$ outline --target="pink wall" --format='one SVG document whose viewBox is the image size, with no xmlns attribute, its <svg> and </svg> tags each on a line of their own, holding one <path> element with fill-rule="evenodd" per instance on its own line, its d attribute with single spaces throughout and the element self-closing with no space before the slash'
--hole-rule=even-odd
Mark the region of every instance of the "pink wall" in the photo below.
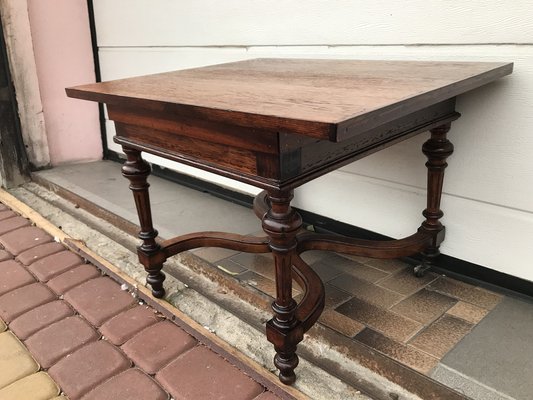
<svg viewBox="0 0 533 400">
<path fill-rule="evenodd" d="M 39 84 L 41 95 L 51 163 L 55 165 L 67 162 L 87 161 L 101 159 L 102 153 L 98 108 L 95 103 L 70 99 L 65 96 L 65 87 L 86 83 L 95 82 L 95 74 L 87 6 L 86 0 L 28 0 L 28 8 Z"/>
</svg>

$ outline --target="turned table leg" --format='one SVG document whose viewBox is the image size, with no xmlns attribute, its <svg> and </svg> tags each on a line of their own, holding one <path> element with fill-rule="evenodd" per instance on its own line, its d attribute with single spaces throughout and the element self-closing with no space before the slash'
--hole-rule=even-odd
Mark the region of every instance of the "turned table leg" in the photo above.
<svg viewBox="0 0 533 400">
<path fill-rule="evenodd" d="M 302 220 L 299 214 L 289 206 L 294 193 L 290 191 L 270 191 L 268 196 L 271 207 L 263 218 L 263 229 L 270 239 L 269 244 L 275 263 L 276 289 L 276 299 L 272 305 L 274 316 L 267 324 L 267 339 L 274 344 L 276 352 L 274 363 L 279 370 L 279 379 L 286 384 L 292 384 L 296 378 L 294 371 L 298 364 L 298 357 L 295 352 L 298 344 L 303 338 L 303 330 L 301 324 L 296 318 L 297 305 L 292 296 L 292 256 L 296 254 L 296 235 L 302 224 Z"/>
<path fill-rule="evenodd" d="M 162 298 L 165 294 L 163 287 L 163 283 L 165 276 L 161 270 L 165 259 L 160 246 L 155 240 L 158 234 L 157 230 L 153 227 L 149 195 L 147 178 L 151 171 L 149 164 L 142 159 L 140 151 L 131 148 L 123 147 L 123 150 L 127 156 L 127 160 L 122 167 L 122 175 L 130 181 L 129 188 L 132 190 L 140 223 L 141 229 L 139 237 L 143 242 L 137 249 L 140 262 L 143 264 L 147 273 L 147 283 L 151 286 L 153 297 Z"/>
<path fill-rule="evenodd" d="M 444 232 L 444 227 L 440 221 L 443 213 L 440 207 L 445 169 L 448 165 L 446 159 L 452 154 L 454 149 L 453 144 L 446 138 L 452 124 L 448 123 L 430 130 L 431 136 L 429 140 L 424 143 L 422 150 L 428 159 L 426 165 L 428 169 L 427 192 L 427 208 L 423 211 L 423 215 L 426 219 L 422 224 L 421 229 L 435 234 L 430 246 L 422 252 L 423 260 L 423 264 L 416 267 L 414 271 L 417 276 L 422 276 L 426 270 L 430 268 L 436 257 L 440 254 L 439 247 L 444 235 L 438 235 Z"/>
</svg>

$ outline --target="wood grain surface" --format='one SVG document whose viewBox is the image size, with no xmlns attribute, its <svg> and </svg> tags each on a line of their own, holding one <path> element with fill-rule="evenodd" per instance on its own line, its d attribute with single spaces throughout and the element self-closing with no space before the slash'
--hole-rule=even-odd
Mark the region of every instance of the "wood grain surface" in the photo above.
<svg viewBox="0 0 533 400">
<path fill-rule="evenodd" d="M 271 128 L 277 131 L 301 134 L 326 140 L 337 141 L 353 136 L 362 130 L 366 130 L 481 86 L 512 72 L 512 63 L 374 61 L 298 59 L 254 59 L 205 67 L 80 86 L 67 89 L 68 96 L 112 104 L 127 104 L 134 107 L 226 121 L 231 118 L 239 125 L 261 128 Z"/>
</svg>

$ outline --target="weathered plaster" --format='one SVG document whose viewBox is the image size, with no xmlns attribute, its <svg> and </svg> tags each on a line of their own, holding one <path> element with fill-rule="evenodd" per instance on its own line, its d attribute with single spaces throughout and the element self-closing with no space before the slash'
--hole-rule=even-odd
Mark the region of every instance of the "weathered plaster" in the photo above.
<svg viewBox="0 0 533 400">
<path fill-rule="evenodd" d="M 34 167 L 40 168 L 48 166 L 50 162 L 49 151 L 39 85 L 32 42 L 32 38 L 28 13 L 27 0 L 0 0 L 0 13 L 3 23 L 4 34 L 13 83 L 15 89 L 22 134 L 29 161 Z"/>
</svg>

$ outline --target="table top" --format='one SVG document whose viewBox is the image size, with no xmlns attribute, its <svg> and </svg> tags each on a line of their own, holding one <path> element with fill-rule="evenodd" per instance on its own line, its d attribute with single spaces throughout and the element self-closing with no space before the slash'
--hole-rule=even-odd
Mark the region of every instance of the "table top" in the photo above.
<svg viewBox="0 0 533 400">
<path fill-rule="evenodd" d="M 395 120 L 418 110 L 456 96 L 491 82 L 512 72 L 513 63 L 460 62 L 380 61 L 314 59 L 253 59 L 204 67 L 79 86 L 67 89 L 68 96 L 110 104 L 166 111 L 190 109 L 208 116 L 210 112 L 219 117 L 241 119 L 241 125 L 247 121 L 260 129 L 272 124 L 278 130 L 333 141 L 340 141 L 353 136 L 364 130 Z"/>
</svg>

